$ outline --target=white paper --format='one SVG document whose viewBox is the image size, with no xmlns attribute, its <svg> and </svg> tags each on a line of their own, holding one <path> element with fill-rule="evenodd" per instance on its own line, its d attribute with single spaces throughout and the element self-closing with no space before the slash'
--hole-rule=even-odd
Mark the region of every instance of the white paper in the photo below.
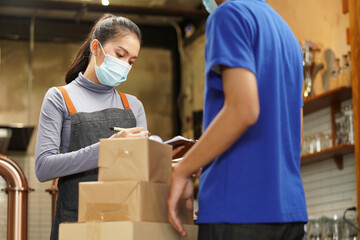
<svg viewBox="0 0 360 240">
<path fill-rule="evenodd" d="M 171 139 L 164 142 L 162 143 L 168 144 L 178 141 L 182 140 L 190 142 L 194 142 L 193 140 L 189 139 L 186 138 L 179 135 Z"/>
<path fill-rule="evenodd" d="M 183 160 L 183 157 L 180 158 L 172 159 L 172 162 L 175 163 L 179 162 Z"/>
</svg>

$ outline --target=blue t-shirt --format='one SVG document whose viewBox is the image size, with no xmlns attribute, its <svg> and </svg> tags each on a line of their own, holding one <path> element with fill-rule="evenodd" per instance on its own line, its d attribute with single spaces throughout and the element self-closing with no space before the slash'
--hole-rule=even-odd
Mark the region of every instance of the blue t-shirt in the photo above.
<svg viewBox="0 0 360 240">
<path fill-rule="evenodd" d="M 222 80 L 219 70 L 219 65 L 247 69 L 256 75 L 260 105 L 260 114 L 257 122 L 246 131 L 229 149 L 204 168 L 200 178 L 198 223 L 264 223 L 307 222 L 307 213 L 304 192 L 300 172 L 300 155 L 302 92 L 302 53 L 300 45 L 286 22 L 263 0 L 231 0 L 223 3 L 208 18 L 206 27 L 205 74 L 204 129 L 209 126 L 224 104 L 224 96 Z"/>
</svg>

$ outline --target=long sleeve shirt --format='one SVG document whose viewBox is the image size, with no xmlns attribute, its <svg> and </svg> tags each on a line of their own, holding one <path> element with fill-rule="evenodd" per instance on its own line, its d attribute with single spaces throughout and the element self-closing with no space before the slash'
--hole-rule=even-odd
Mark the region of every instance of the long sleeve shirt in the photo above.
<svg viewBox="0 0 360 240">
<path fill-rule="evenodd" d="M 44 98 L 40 114 L 35 155 L 35 169 L 38 180 L 42 182 L 52 179 L 87 171 L 96 168 L 98 162 L 99 142 L 76 151 L 68 152 L 71 128 L 70 115 L 60 90 L 55 87 L 51 87 L 47 92 Z M 79 73 L 78 77 L 69 84 L 64 87 L 72 101 L 77 112 L 91 112 L 100 111 L 109 108 L 118 108 L 123 109 L 123 105 L 120 97 L 118 93 L 113 87 L 97 84 L 89 80 Z M 147 129 L 147 123 L 144 108 L 141 102 L 134 96 L 126 94 L 130 107 L 133 112 L 136 119 L 136 126 L 140 126 Z"/>
</svg>

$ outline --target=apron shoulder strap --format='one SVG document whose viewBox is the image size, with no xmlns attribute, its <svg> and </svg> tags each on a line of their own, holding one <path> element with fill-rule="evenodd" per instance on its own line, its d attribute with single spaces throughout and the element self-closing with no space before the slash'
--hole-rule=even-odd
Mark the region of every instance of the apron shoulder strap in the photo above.
<svg viewBox="0 0 360 240">
<path fill-rule="evenodd" d="M 58 88 L 61 92 L 65 101 L 67 108 L 70 114 L 70 115 L 77 112 L 67 92 L 64 87 L 58 87 Z"/>
<path fill-rule="evenodd" d="M 130 109 L 128 100 L 125 94 L 119 91 L 118 92 L 121 98 L 124 108 L 125 109 Z"/>
</svg>

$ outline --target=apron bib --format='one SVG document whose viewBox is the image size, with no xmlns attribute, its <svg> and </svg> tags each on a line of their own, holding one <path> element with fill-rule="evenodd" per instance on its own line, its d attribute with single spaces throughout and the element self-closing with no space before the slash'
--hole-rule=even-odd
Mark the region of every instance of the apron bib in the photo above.
<svg viewBox="0 0 360 240">
<path fill-rule="evenodd" d="M 64 99 L 70 115 L 71 127 L 70 141 L 69 145 L 68 152 L 76 151 L 80 149 L 91 145 L 98 142 L 102 138 L 107 138 L 115 133 L 108 128 L 116 126 L 124 128 L 136 127 L 136 119 L 131 109 L 130 108 L 125 94 L 119 92 L 124 108 L 125 109 L 114 108 L 110 108 L 99 111 L 87 113 L 85 112 L 77 112 L 69 96 L 63 87 L 59 87 Z M 87 171 L 59 178 L 58 185 L 58 193 L 55 218 L 52 226 L 50 240 L 58 240 L 58 228 L 60 223 L 65 222 L 76 222 L 78 217 L 78 182 L 97 181 L 98 177 L 98 168 Z"/>
</svg>

